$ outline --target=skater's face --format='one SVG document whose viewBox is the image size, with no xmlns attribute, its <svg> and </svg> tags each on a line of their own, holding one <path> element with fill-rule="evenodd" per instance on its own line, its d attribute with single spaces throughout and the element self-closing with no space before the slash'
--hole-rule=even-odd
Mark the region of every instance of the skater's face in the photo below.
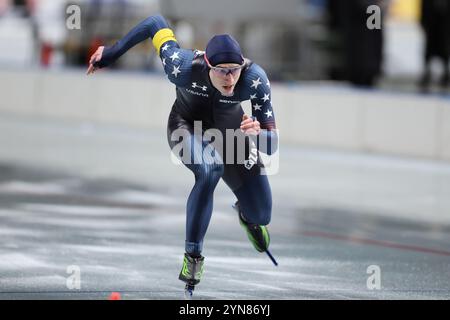
<svg viewBox="0 0 450 320">
<path fill-rule="evenodd" d="M 232 96 L 234 92 L 234 89 L 240 77 L 243 65 L 232 63 L 228 63 L 224 64 L 220 64 L 214 67 L 210 66 L 209 76 L 213 85 L 222 95 L 227 96 Z"/>
</svg>

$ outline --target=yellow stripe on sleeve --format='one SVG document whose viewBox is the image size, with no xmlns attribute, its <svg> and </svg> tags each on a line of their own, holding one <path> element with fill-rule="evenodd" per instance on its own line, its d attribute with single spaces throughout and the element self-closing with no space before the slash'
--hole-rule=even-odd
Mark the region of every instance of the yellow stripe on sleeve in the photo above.
<svg viewBox="0 0 450 320">
<path fill-rule="evenodd" d="M 164 28 L 164 29 L 159 30 L 154 36 L 152 40 L 154 46 L 159 56 L 160 52 L 160 49 L 163 45 L 166 42 L 171 40 L 176 41 L 177 41 L 174 34 L 172 30 L 168 28 Z"/>
</svg>

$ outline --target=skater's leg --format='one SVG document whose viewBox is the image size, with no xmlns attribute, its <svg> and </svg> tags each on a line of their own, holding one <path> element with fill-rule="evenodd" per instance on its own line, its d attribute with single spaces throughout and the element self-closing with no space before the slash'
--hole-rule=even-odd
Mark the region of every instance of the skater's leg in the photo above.
<svg viewBox="0 0 450 320">
<path fill-rule="evenodd" d="M 195 135 L 192 125 L 181 118 L 177 114 L 171 113 L 168 126 L 168 136 L 169 144 L 172 149 L 179 144 L 181 144 L 181 153 L 175 155 L 181 157 L 183 164 L 193 172 L 195 179 L 195 183 L 188 198 L 186 209 L 186 235 L 185 248 L 187 253 L 194 257 L 199 257 L 202 251 L 203 239 L 206 233 L 212 213 L 213 205 L 213 196 L 214 190 L 223 173 L 223 163 L 219 154 L 212 151 L 212 146 L 206 142 L 202 142 L 202 137 Z M 182 130 L 181 135 L 182 139 L 174 139 L 173 132 L 180 129 Z"/>
<path fill-rule="evenodd" d="M 259 225 L 268 225 L 271 219 L 272 203 L 272 197 L 271 190 L 268 179 L 266 175 L 254 175 L 247 178 L 239 188 L 233 191 L 239 202 L 240 209 L 242 212 L 243 217 L 246 222 Z"/>
<path fill-rule="evenodd" d="M 182 269 L 178 278 L 186 283 L 186 294 L 191 295 L 195 285 L 199 283 L 201 279 L 203 271 L 204 257 L 201 255 L 203 243 L 203 239 L 206 233 L 212 213 L 213 207 L 213 195 L 215 188 L 223 173 L 223 164 L 213 162 L 206 159 L 202 159 L 202 154 L 211 154 L 209 146 L 204 144 L 192 134 L 189 139 L 191 147 L 192 164 L 184 164 L 194 173 L 195 179 L 195 183 L 188 198 L 186 210 L 186 234 L 185 249 L 186 253 L 184 257 Z"/>
<path fill-rule="evenodd" d="M 211 146 L 203 141 L 202 137 L 195 136 L 192 126 L 178 115 L 172 112 L 169 118 L 168 131 L 168 138 L 169 144 L 173 151 L 175 146 L 181 144 L 181 149 L 178 155 L 175 151 L 176 156 L 180 157 L 184 165 L 193 172 L 195 179 L 195 183 L 188 198 L 186 209 L 186 227 L 185 254 L 183 260 L 183 265 L 179 275 L 179 279 L 186 283 L 185 293 L 191 297 L 195 285 L 199 283 L 203 272 L 204 258 L 201 254 L 202 251 L 203 239 L 206 233 L 212 213 L 213 205 L 213 196 L 214 190 L 223 173 L 223 163 L 219 155 L 213 151 Z M 173 133 L 179 129 L 176 133 L 180 134 L 181 139 L 174 139 Z"/>
<path fill-rule="evenodd" d="M 258 175 L 249 177 L 245 181 L 242 186 L 233 191 L 239 200 L 234 207 L 238 211 L 240 223 L 247 233 L 249 239 L 257 251 L 262 252 L 266 252 L 269 257 L 275 266 L 279 266 L 277 262 L 270 252 L 269 249 L 270 240 L 269 231 L 267 227 L 271 219 L 272 203 L 271 189 L 266 175 Z"/>
<path fill-rule="evenodd" d="M 255 166 L 250 171 L 238 165 L 226 166 L 225 173 L 223 177 L 224 180 L 239 200 L 234 207 L 239 212 L 239 222 L 246 232 L 249 239 L 257 251 L 262 252 L 268 252 L 268 248 L 270 243 L 270 238 L 267 226 L 271 220 L 272 200 L 271 191 L 267 176 L 262 174 L 260 168 Z"/>
<path fill-rule="evenodd" d="M 192 255 L 200 255 L 202 249 L 203 239 L 206 233 L 212 213 L 213 207 L 213 194 L 218 182 L 223 174 L 223 164 L 217 163 L 207 163 L 204 162 L 200 164 L 191 164 L 185 165 L 194 173 L 195 179 L 195 183 L 188 198 L 186 211 L 187 215 L 186 222 L 186 252 Z M 192 151 L 192 156 L 197 160 L 201 160 L 204 149 L 206 154 L 210 153 L 207 149 L 209 145 L 206 146 L 192 136 L 193 144 L 198 144 Z M 197 155 L 193 150 L 198 150 Z"/>
</svg>

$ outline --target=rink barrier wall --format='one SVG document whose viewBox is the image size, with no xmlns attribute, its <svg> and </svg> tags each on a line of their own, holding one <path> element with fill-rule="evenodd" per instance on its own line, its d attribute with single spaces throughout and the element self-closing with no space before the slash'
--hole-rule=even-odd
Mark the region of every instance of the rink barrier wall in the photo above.
<svg viewBox="0 0 450 320">
<path fill-rule="evenodd" d="M 340 149 L 427 158 L 450 161 L 450 98 L 402 93 L 391 93 L 378 90 L 358 90 L 345 87 L 272 84 L 272 100 L 281 142 L 310 146 L 329 147 Z M 32 116 L 41 116 L 92 122 L 116 124 L 148 128 L 165 128 L 169 112 L 175 97 L 175 87 L 160 75 L 136 74 L 103 71 L 89 77 L 80 71 L 52 71 L 32 70 L 28 71 L 2 70 L 0 74 L 0 86 L 1 90 L 0 111 Z M 244 110 L 250 111 L 249 103 L 244 103 Z"/>
</svg>

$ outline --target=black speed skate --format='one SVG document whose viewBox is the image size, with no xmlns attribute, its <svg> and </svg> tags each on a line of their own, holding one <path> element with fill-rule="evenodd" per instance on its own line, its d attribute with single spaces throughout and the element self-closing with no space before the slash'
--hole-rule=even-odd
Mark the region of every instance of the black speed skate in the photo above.
<svg viewBox="0 0 450 320">
<path fill-rule="evenodd" d="M 267 227 L 263 225 L 252 224 L 247 222 L 244 218 L 240 209 L 239 202 L 236 202 L 232 207 L 237 211 L 239 218 L 240 225 L 243 227 L 247 234 L 248 238 L 258 252 L 266 252 L 269 257 L 276 267 L 278 264 L 273 257 L 268 249 L 270 242 L 270 236 Z"/>
<path fill-rule="evenodd" d="M 194 257 L 185 252 L 184 256 L 182 269 L 179 275 L 180 280 L 186 283 L 185 290 L 185 299 L 191 299 L 196 285 L 200 282 L 203 272 L 204 261 L 204 257 L 200 255 L 199 257 Z"/>
</svg>

